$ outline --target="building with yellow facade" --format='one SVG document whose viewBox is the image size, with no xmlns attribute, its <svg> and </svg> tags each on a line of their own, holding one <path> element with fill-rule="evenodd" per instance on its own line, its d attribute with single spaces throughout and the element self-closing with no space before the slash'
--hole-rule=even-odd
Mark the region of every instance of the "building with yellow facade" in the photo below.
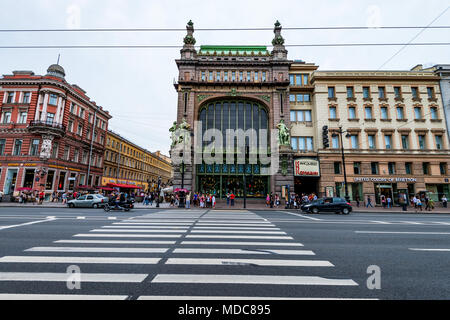
<svg viewBox="0 0 450 320">
<path fill-rule="evenodd" d="M 104 160 L 104 172 L 102 182 L 103 186 L 112 185 L 128 185 L 131 190 L 132 186 L 136 186 L 136 190 L 149 191 L 154 191 L 157 185 L 158 178 L 161 177 L 162 186 L 168 185 L 171 181 L 173 174 L 172 166 L 170 158 L 161 154 L 160 151 L 155 152 L 151 152 L 133 143 L 116 133 L 109 130 L 107 134 L 106 146 Z"/>
</svg>

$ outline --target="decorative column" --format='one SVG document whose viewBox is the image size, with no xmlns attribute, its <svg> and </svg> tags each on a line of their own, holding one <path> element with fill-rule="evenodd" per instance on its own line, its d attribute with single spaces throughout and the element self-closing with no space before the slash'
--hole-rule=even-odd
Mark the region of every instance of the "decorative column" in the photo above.
<svg viewBox="0 0 450 320">
<path fill-rule="evenodd" d="M 40 107 L 42 100 L 42 96 L 39 92 L 38 95 L 38 100 L 35 112 L 35 115 L 34 120 L 37 121 L 39 120 L 39 112 L 41 105 Z"/>
<path fill-rule="evenodd" d="M 62 96 L 61 95 L 58 99 L 57 111 L 55 116 L 55 120 L 53 120 L 57 123 L 60 123 L 59 119 L 60 115 L 63 102 L 63 100 L 64 100 Z"/>
<path fill-rule="evenodd" d="M 47 116 L 47 112 L 48 96 L 49 96 L 47 92 L 46 91 L 44 98 L 44 102 L 42 110 L 41 119 L 39 120 L 44 121 L 45 121 Z"/>
</svg>

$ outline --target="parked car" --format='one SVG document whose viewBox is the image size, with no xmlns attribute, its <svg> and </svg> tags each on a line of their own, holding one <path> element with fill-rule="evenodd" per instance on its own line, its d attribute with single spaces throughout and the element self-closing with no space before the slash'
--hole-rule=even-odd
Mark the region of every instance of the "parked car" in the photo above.
<svg viewBox="0 0 450 320">
<path fill-rule="evenodd" d="M 343 198 L 333 197 L 327 197 L 325 198 L 321 198 L 313 201 L 307 204 L 301 205 L 301 210 L 305 212 L 317 213 L 322 212 L 333 212 L 337 213 L 348 214 L 352 211 L 352 205 Z"/>
<path fill-rule="evenodd" d="M 84 195 L 80 196 L 76 199 L 71 200 L 67 202 L 67 203 L 70 208 L 79 207 L 88 207 L 97 208 L 102 207 L 108 202 L 108 198 L 106 198 L 99 194 L 86 194 L 88 195 Z"/>
</svg>

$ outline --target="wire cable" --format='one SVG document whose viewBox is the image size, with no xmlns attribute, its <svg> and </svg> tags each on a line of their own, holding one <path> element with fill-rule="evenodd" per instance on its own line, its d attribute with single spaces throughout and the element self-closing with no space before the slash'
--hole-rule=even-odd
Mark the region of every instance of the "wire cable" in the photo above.
<svg viewBox="0 0 450 320">
<path fill-rule="evenodd" d="M 19 32 L 179 32 L 186 31 L 186 28 L 88 28 L 66 29 L 58 29 L 0 29 L 0 32 L 6 33 Z M 449 29 L 450 26 L 444 25 L 442 26 L 382 26 L 373 27 L 363 26 L 339 26 L 317 27 L 283 27 L 283 30 L 361 30 L 406 29 L 421 29 L 425 28 L 434 29 Z M 240 28 L 195 28 L 195 32 L 200 31 L 272 31 L 274 27 L 251 27 L 247 28 L 244 27 Z"/>
<path fill-rule="evenodd" d="M 178 45 L 22 45 L 24 46 L 16 45 L 9 45 L 4 46 L 0 46 L 0 49 L 166 49 L 181 48 L 184 46 Z M 427 43 L 358 43 L 326 44 L 295 44 L 285 45 L 285 47 L 344 47 L 367 46 L 403 46 L 407 45 L 412 46 L 446 46 L 450 45 L 450 42 L 431 42 Z M 198 48 L 200 46 L 195 46 Z"/>
</svg>

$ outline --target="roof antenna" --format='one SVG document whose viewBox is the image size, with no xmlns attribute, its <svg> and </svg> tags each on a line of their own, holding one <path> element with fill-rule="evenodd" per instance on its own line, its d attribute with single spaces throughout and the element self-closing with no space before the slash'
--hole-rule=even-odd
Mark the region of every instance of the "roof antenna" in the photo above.
<svg viewBox="0 0 450 320">
<path fill-rule="evenodd" d="M 60 55 L 61 54 L 58 54 L 57 65 L 59 65 Z"/>
</svg>

